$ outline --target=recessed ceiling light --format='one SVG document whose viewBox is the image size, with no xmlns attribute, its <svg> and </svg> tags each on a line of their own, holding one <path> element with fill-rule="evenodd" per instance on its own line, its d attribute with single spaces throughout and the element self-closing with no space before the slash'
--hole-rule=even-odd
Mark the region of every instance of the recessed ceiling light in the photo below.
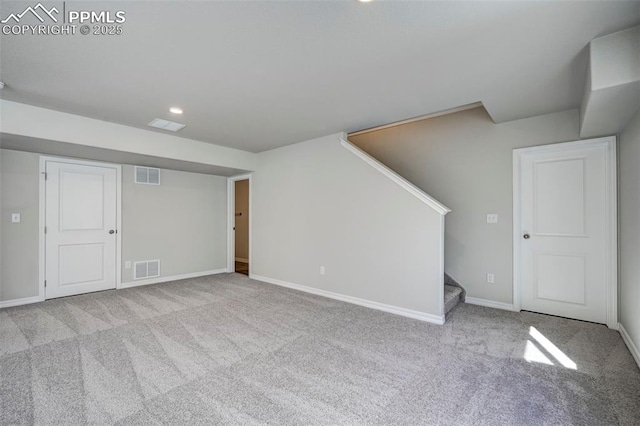
<svg viewBox="0 0 640 426">
<path fill-rule="evenodd" d="M 182 114 L 183 112 L 183 110 L 181 108 L 177 107 L 171 107 L 170 110 L 171 113 L 178 114 Z"/>
<path fill-rule="evenodd" d="M 358 0 L 359 2 L 366 3 L 373 1 L 371 0 Z"/>
</svg>

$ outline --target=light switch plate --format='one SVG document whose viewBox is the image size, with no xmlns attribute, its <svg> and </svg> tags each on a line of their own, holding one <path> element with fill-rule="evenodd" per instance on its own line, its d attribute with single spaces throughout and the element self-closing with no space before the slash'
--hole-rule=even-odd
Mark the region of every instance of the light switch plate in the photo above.
<svg viewBox="0 0 640 426">
<path fill-rule="evenodd" d="M 488 224 L 497 224 L 498 222 L 498 214 L 487 214 L 487 219 L 486 219 Z"/>
<path fill-rule="evenodd" d="M 131 267 L 131 261 L 125 261 L 125 269 L 130 269 Z"/>
<path fill-rule="evenodd" d="M 21 217 L 20 213 L 12 213 L 11 218 L 12 219 L 12 223 L 20 223 L 21 221 Z"/>
</svg>

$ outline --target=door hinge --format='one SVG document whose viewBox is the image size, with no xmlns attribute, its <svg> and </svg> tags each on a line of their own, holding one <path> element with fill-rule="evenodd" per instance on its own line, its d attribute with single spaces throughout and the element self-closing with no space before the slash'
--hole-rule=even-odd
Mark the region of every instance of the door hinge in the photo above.
<svg viewBox="0 0 640 426">
<path fill-rule="evenodd" d="M 48 175 L 47 172 L 42 172 L 44 175 L 45 182 L 46 181 L 48 176 L 46 175 Z"/>
<path fill-rule="evenodd" d="M 47 228 L 45 225 L 44 230 L 45 235 L 47 232 Z"/>
<path fill-rule="evenodd" d="M 45 279 L 44 284 L 45 289 L 47 286 L 47 282 Z"/>
</svg>

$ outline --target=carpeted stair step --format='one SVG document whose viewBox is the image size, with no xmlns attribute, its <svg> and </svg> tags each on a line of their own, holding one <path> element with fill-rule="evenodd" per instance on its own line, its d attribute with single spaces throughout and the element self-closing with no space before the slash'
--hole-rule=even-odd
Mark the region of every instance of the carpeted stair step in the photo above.
<svg viewBox="0 0 640 426">
<path fill-rule="evenodd" d="M 460 301 L 463 290 L 459 287 L 445 284 L 444 289 L 444 298 L 445 314 L 452 310 Z"/>
</svg>

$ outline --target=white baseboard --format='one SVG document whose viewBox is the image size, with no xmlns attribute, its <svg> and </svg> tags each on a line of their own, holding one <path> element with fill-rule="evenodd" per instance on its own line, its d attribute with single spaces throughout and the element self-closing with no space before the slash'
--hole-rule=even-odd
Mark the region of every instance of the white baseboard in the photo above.
<svg viewBox="0 0 640 426">
<path fill-rule="evenodd" d="M 30 297 L 10 300 L 4 301 L 0 301 L 0 309 L 5 308 L 23 305 L 41 302 L 45 300 L 39 296 Z"/>
<path fill-rule="evenodd" d="M 249 260 L 244 258 L 236 257 L 235 256 L 235 261 L 239 262 L 248 263 L 249 263 Z"/>
<path fill-rule="evenodd" d="M 227 273 L 227 268 L 200 272 L 177 275 L 173 276 L 153 278 L 149 279 L 132 281 L 133 282 L 124 282 L 117 288 L 122 289 L 129 288 L 147 285 L 151 284 L 155 284 L 186 279 L 199 277 L 223 273 Z"/>
<path fill-rule="evenodd" d="M 510 311 L 517 312 L 514 307 L 513 304 L 509 304 L 505 303 L 467 296 L 465 296 L 465 303 L 481 306 L 498 309 Z"/>
<path fill-rule="evenodd" d="M 640 368 L 640 351 L 631 338 L 624 327 L 620 322 L 619 324 L 619 331 L 625 343 L 635 360 Z"/>
<path fill-rule="evenodd" d="M 444 324 L 445 319 L 444 316 L 440 316 L 390 305 L 368 300 L 345 295 L 315 288 L 258 275 L 252 274 L 250 278 L 256 280 L 292 289 L 325 297 L 386 312 L 395 314 L 406 317 L 440 325 Z"/>
</svg>

